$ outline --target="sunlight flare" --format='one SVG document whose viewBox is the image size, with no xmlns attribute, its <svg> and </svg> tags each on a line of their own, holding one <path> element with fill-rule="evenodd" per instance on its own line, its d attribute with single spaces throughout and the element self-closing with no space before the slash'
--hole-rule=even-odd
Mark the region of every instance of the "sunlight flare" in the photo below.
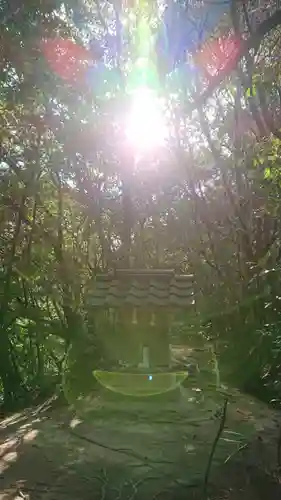
<svg viewBox="0 0 281 500">
<path fill-rule="evenodd" d="M 135 151 L 144 152 L 153 150 L 163 146 L 167 137 L 167 127 L 161 101 L 153 91 L 147 88 L 139 88 L 134 93 L 132 97 L 131 107 L 127 118 L 126 129 L 126 136 L 130 144 Z"/>
</svg>

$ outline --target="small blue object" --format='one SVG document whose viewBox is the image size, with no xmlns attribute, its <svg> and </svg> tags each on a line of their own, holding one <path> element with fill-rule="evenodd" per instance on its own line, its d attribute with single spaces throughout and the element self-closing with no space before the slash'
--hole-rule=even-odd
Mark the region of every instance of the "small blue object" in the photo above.
<svg viewBox="0 0 281 500">
<path fill-rule="evenodd" d="M 153 375 L 149 375 L 148 378 L 150 381 L 151 381 L 153 377 L 151 376 Z"/>
</svg>

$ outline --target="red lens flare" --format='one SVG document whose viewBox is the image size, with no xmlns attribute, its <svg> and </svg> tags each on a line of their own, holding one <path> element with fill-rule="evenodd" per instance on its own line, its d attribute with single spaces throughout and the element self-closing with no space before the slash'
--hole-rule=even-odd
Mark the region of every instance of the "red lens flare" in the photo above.
<svg viewBox="0 0 281 500">
<path fill-rule="evenodd" d="M 41 49 L 52 71 L 68 82 L 81 82 L 85 77 L 85 75 L 92 61 L 92 58 L 89 52 L 83 47 L 68 39 L 63 39 L 58 37 L 54 39 L 47 39 L 40 42 Z"/>
<path fill-rule="evenodd" d="M 214 40 L 210 40 L 204 44 L 200 51 L 197 52 L 194 57 L 194 61 L 209 80 L 218 75 L 222 72 L 225 73 L 232 71 L 236 65 L 242 49 L 242 43 L 240 39 L 232 35 L 231 36 L 219 38 Z"/>
</svg>

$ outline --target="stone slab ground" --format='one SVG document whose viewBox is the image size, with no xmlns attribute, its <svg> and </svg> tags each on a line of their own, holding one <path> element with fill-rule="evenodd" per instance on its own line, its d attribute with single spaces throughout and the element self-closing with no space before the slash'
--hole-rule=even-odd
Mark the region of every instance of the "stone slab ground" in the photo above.
<svg viewBox="0 0 281 500">
<path fill-rule="evenodd" d="M 281 487 L 277 464 L 277 451 L 279 435 L 279 416 L 265 406 L 236 391 L 229 392 L 225 422 L 216 447 L 208 480 L 208 490 L 203 493 L 203 485 L 210 456 L 222 422 L 225 393 L 191 390 L 183 389 L 179 402 L 144 405 L 142 401 L 133 399 L 125 405 L 123 400 L 106 398 L 104 392 L 89 397 L 74 409 L 51 400 L 40 406 L 6 417 L 0 424 L 0 500 L 24 499 L 37 500 L 144 500 L 165 499 L 263 500 L 281 498 Z"/>
</svg>

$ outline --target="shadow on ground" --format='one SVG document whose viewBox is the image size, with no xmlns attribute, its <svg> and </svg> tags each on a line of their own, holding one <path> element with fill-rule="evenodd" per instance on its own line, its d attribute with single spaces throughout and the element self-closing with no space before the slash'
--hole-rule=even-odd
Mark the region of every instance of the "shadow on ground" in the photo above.
<svg viewBox="0 0 281 500">
<path fill-rule="evenodd" d="M 204 474 L 210 452 L 210 446 L 206 446 L 205 453 L 200 452 L 200 464 L 197 477 L 190 465 L 196 460 L 196 449 L 192 448 L 192 435 L 187 441 L 186 426 L 183 420 L 179 426 L 164 419 L 157 423 L 140 418 L 131 419 L 123 417 L 122 421 L 120 414 L 102 419 L 102 413 L 92 415 L 91 420 L 84 421 L 68 408 L 55 405 L 53 400 L 43 405 L 9 417 L 0 423 L 0 500 L 25 499 L 59 500 L 65 498 L 69 500 L 133 500 L 204 499 L 202 488 Z M 213 464 L 208 486 L 208 498 L 219 500 L 227 499 L 232 500 L 276 500 L 281 498 L 281 486 L 276 467 L 276 430 L 273 425 L 271 431 L 261 432 L 249 443 L 245 443 L 232 455 L 227 455 L 224 465 Z"/>
</svg>

